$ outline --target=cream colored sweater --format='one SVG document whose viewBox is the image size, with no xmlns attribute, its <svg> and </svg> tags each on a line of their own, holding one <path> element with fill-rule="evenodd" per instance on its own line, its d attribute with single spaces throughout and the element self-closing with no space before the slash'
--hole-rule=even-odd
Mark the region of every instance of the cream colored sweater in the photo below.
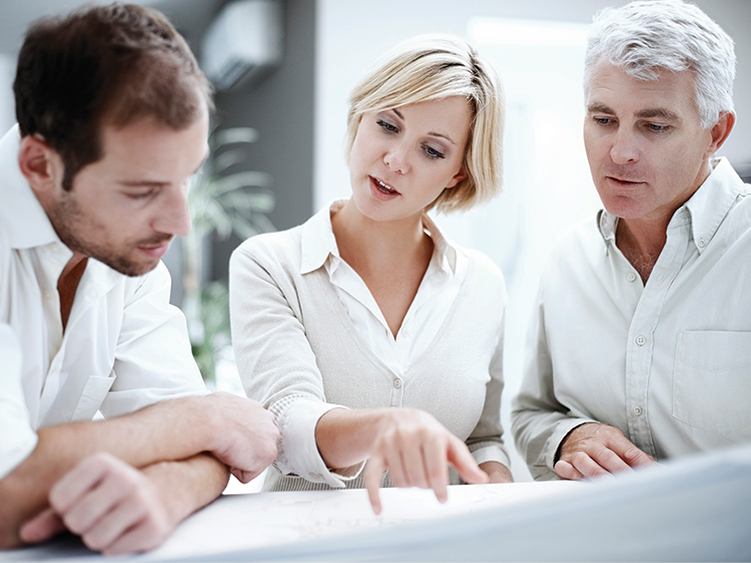
<svg viewBox="0 0 751 563">
<path fill-rule="evenodd" d="M 247 240 L 233 253 L 230 264 L 230 305 L 233 343 L 240 375 L 247 395 L 259 401 L 275 415 L 282 435 L 278 458 L 266 481 L 265 490 L 291 490 L 362 486 L 360 476 L 348 480 L 330 472 L 317 452 L 310 412 L 320 414 L 337 405 L 353 408 L 412 407 L 428 412 L 481 456 L 478 462 L 495 461 L 510 466 L 501 436 L 500 399 L 503 386 L 502 369 L 503 322 L 506 294 L 502 273 L 485 255 L 465 249 L 470 261 L 461 291 L 446 318 L 441 331 L 422 356 L 400 377 L 384 365 L 358 336 L 323 267 L 301 275 L 301 259 L 305 242 L 303 225 L 284 232 L 261 235 Z M 300 424 L 307 425 L 300 439 Z"/>
</svg>

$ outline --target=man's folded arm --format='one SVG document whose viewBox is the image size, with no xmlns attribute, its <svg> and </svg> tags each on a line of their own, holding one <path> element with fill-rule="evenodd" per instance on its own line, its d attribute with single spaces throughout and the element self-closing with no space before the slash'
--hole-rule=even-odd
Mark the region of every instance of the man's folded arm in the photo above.
<svg viewBox="0 0 751 563">
<path fill-rule="evenodd" d="M 155 404 L 128 415 L 100 421 L 78 422 L 39 429 L 37 445 L 29 456 L 0 481 L 0 547 L 18 546 L 20 526 L 47 507 L 50 490 L 65 475 L 85 459 L 96 453 L 105 452 L 135 468 L 144 468 L 161 462 L 186 460 L 204 452 L 212 454 L 235 472 L 243 475 L 246 480 L 257 476 L 275 457 L 278 434 L 271 415 L 255 401 L 223 393 L 180 398 Z M 226 468 L 218 464 L 201 464 L 200 471 L 213 473 L 209 483 L 226 478 Z M 217 496 L 221 491 L 207 486 L 204 494 Z M 199 478 L 193 483 L 200 489 L 205 485 Z M 204 500 L 199 489 L 196 498 Z"/>
</svg>

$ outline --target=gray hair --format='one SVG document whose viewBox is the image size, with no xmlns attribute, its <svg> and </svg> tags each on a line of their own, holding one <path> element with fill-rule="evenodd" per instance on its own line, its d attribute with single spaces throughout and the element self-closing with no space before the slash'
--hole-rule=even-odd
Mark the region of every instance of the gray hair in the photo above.
<svg viewBox="0 0 751 563">
<path fill-rule="evenodd" d="M 677 72 L 692 70 L 695 74 L 695 99 L 703 128 L 708 129 L 717 122 L 721 112 L 733 112 L 733 85 L 736 63 L 733 40 L 697 6 L 679 0 L 638 0 L 619 8 L 606 8 L 596 15 L 589 35 L 585 63 L 584 84 L 585 96 L 589 95 L 593 69 L 600 58 L 622 69 L 632 77 L 647 81 L 656 80 L 661 69 Z"/>
</svg>

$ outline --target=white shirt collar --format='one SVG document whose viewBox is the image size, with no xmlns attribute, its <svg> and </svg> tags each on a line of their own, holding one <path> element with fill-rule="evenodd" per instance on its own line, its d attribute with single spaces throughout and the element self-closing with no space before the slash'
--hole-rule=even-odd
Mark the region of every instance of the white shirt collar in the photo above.
<svg viewBox="0 0 751 563">
<path fill-rule="evenodd" d="M 18 155 L 20 144 L 20 134 L 17 124 L 0 139 L 0 170 L 4 171 L 6 175 L 0 183 L 0 200 L 4 201 L 0 209 L 0 215 L 6 224 L 11 246 L 16 249 L 30 248 L 45 245 L 51 243 L 61 243 L 45 212 L 18 166 Z M 12 210 L 12 214 L 3 211 L 5 210 Z"/>
<path fill-rule="evenodd" d="M 323 266 L 330 257 L 334 257 L 331 266 L 331 272 L 335 271 L 338 266 L 338 261 L 341 259 L 331 223 L 331 214 L 340 210 L 347 200 L 336 200 L 317 213 L 302 225 L 302 245 L 301 274 L 309 273 Z M 425 231 L 432 238 L 434 245 L 434 250 L 429 271 L 434 268 L 448 275 L 455 275 L 457 267 L 457 251 L 444 237 L 435 223 L 429 215 L 423 213 L 422 220 Z"/>
<path fill-rule="evenodd" d="M 0 208 L 0 220 L 12 248 L 20 250 L 33 248 L 46 247 L 39 249 L 49 258 L 45 265 L 50 269 L 48 274 L 52 280 L 57 280 L 63 268 L 73 255 L 72 251 L 60 240 L 46 213 L 19 168 L 17 161 L 20 144 L 20 134 L 17 124 L 0 139 L 0 170 L 5 171 L 6 175 L 0 185 L 0 201 L 4 201 Z M 97 292 L 104 292 L 114 285 L 122 275 L 106 265 L 90 257 L 87 265 L 86 272 L 79 287 L 87 286 L 90 282 Z"/>
<path fill-rule="evenodd" d="M 693 240 L 700 254 L 714 236 L 720 225 L 740 193 L 747 191 L 747 188 L 725 157 L 711 159 L 710 163 L 713 169 L 709 176 L 685 204 L 676 211 L 669 224 L 668 229 L 682 224 L 688 221 L 691 225 Z M 598 213 L 598 224 L 601 234 L 606 241 L 614 242 L 618 221 L 618 217 L 612 215 L 603 209 Z"/>
</svg>

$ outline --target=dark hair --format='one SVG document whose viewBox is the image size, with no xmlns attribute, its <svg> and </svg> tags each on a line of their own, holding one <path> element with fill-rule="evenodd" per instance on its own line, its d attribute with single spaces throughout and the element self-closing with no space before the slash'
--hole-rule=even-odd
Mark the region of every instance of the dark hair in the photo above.
<svg viewBox="0 0 751 563">
<path fill-rule="evenodd" d="M 38 134 L 60 155 L 65 167 L 63 188 L 70 191 L 73 178 L 83 167 L 102 158 L 101 130 L 105 122 L 122 127 L 140 118 L 149 116 L 176 130 L 184 129 L 198 119 L 203 103 L 212 108 L 211 88 L 186 42 L 161 13 L 149 8 L 133 5 L 114 3 L 106 6 L 88 5 L 62 18 L 44 18 L 31 25 L 20 52 L 14 88 L 17 118 L 21 136 Z"/>
</svg>

